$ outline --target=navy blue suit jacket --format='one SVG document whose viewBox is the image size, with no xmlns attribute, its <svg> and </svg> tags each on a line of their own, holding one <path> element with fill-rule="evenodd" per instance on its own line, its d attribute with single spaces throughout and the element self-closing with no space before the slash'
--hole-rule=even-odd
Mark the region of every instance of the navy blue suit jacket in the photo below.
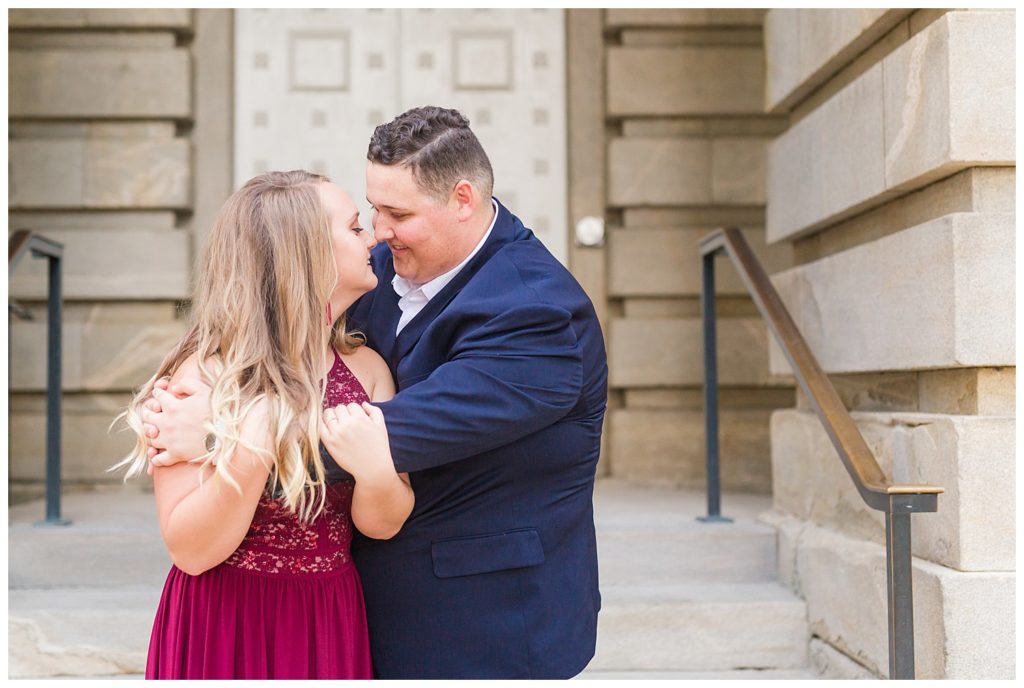
<svg viewBox="0 0 1024 688">
<path fill-rule="evenodd" d="M 602 335 L 593 305 L 578 283 L 521 222 L 499 203 L 496 224 L 480 252 L 395 336 L 400 312 L 391 282 L 395 272 L 389 248 L 381 243 L 372 254 L 379 285 L 350 309 L 349 327 L 362 331 L 391 367 L 399 391 L 383 405 L 395 467 L 409 473 L 416 500 L 413 512 L 399 533 L 387 542 L 357 536 L 353 551 L 364 589 L 375 672 L 379 678 L 569 678 L 582 670 L 593 656 L 600 601 L 592 497 L 607 395 L 607 365 Z"/>
</svg>

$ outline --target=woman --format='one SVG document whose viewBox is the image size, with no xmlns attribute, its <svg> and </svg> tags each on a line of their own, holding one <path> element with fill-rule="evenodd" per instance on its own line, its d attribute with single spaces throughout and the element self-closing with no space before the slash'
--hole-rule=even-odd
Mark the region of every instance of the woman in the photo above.
<svg viewBox="0 0 1024 688">
<path fill-rule="evenodd" d="M 158 379 L 200 378 L 213 388 L 207 451 L 198 462 L 155 468 L 153 479 L 161 532 L 173 562 L 153 626 L 146 678 L 372 678 L 361 584 L 349 554 L 353 524 L 370 537 L 391 537 L 410 514 L 414 500 L 408 477 L 394 472 L 382 415 L 366 402 L 387 400 L 395 391 L 384 361 L 345 331 L 344 311 L 360 296 L 377 285 L 368 254 L 376 241 L 358 225 L 358 211 L 348 196 L 324 177 L 298 171 L 267 173 L 251 180 L 225 202 L 210 236 L 195 291 L 192 327 L 135 397 L 124 417 L 138 437 L 135 450 L 119 465 L 129 465 L 128 477 L 142 472 L 148 464 L 143 421 Z M 327 485 L 319 445 L 321 438 L 331 457 L 355 479 Z"/>
</svg>

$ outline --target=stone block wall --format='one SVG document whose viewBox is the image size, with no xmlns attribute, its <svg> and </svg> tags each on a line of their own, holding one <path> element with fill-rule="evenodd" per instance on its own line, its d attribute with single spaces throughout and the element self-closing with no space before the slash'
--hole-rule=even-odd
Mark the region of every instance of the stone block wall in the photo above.
<svg viewBox="0 0 1024 688">
<path fill-rule="evenodd" d="M 87 482 L 117 479 L 103 470 L 128 448 L 131 438 L 106 432 L 108 423 L 183 330 L 192 264 L 215 211 L 231 189 L 231 10 L 11 10 L 10 15 L 10 229 L 28 227 L 65 244 L 64 438 L 65 480 Z M 613 386 L 602 472 L 642 482 L 665 482 L 696 487 L 704 485 L 698 239 L 724 224 L 739 224 L 773 273 L 792 267 L 792 247 L 765 245 L 766 146 L 786 125 L 785 115 L 764 114 L 763 10 L 646 10 L 568 11 L 568 41 L 594 58 L 569 60 L 570 203 L 574 216 L 595 215 L 610 218 L 606 244 L 602 249 L 571 248 L 570 266 L 595 300 L 608 338 Z M 764 327 L 729 264 L 719 267 L 723 424 L 736 432 L 722 444 L 725 488 L 767 492 L 770 488 L 768 412 L 793 405 L 791 380 L 769 370 Z M 11 321 L 11 480 L 16 483 L 41 479 L 45 321 Z M 11 294 L 37 316 L 43 312 L 46 289 L 43 262 L 25 259 L 10 277 Z"/>
<path fill-rule="evenodd" d="M 787 117 L 764 113 L 765 59 L 762 41 L 763 10 L 611 9 L 603 12 L 604 114 L 607 174 L 606 319 L 612 397 L 606 427 L 605 470 L 613 476 L 641 483 L 664 483 L 701 489 L 705 483 L 705 454 L 702 388 L 704 372 L 700 315 L 700 238 L 723 225 L 739 225 L 771 273 L 792 267 L 792 246 L 767 247 L 765 225 L 767 145 L 786 127 Z M 791 376 L 769 371 L 766 328 L 731 266 L 722 258 L 717 266 L 721 400 L 722 474 L 724 489 L 766 493 L 771 491 L 769 421 L 771 409 L 792 406 L 794 396 Z"/>
<path fill-rule="evenodd" d="M 1014 12 L 1006 10 L 770 10 L 765 18 L 766 112 L 789 115 L 789 126 L 768 144 L 766 158 L 766 241 L 771 250 L 790 247 L 794 265 L 772 271 L 774 283 L 825 372 L 829 374 L 885 474 L 898 483 L 942 485 L 938 513 L 913 516 L 916 665 L 918 678 L 1012 678 L 1015 673 L 1015 404 L 1015 251 Z M 771 414 L 773 510 L 764 517 L 779 528 L 780 577 L 807 600 L 814 662 L 831 677 L 886 676 L 888 671 L 884 517 L 864 506 L 806 398 L 799 392 L 796 407 Z M 791 372 L 780 350 L 770 341 L 768 375 Z"/>
<path fill-rule="evenodd" d="M 219 161 L 230 159 L 230 62 L 225 59 L 230 41 L 230 12 L 180 9 L 126 10 L 72 9 L 9 10 L 9 231 L 26 228 L 64 244 L 63 412 L 63 478 L 69 483 L 119 480 L 104 470 L 122 456 L 134 441 L 125 434 L 108 433 L 109 424 L 182 333 L 195 248 L 230 188 L 230 171 Z M 9 377 L 10 479 L 14 491 L 43 480 L 46 367 L 46 262 L 25 256 L 9 276 L 10 298 L 24 305 L 34 318 L 28 321 L 9 316 L 10 373 Z"/>
</svg>

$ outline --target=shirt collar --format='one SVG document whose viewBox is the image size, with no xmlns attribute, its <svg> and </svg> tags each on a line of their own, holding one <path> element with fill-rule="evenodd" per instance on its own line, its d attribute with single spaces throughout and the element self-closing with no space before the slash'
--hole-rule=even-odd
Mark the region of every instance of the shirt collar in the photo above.
<svg viewBox="0 0 1024 688">
<path fill-rule="evenodd" d="M 421 290 L 425 297 L 429 300 L 443 289 L 480 250 L 486 242 L 493 230 L 496 223 L 499 211 L 497 203 L 492 197 L 491 201 L 494 212 L 492 221 L 487 231 L 469 255 L 451 270 L 423 284 L 416 284 L 400 276 L 396 273 L 392 280 L 392 286 L 397 295 L 402 298 L 411 292 L 417 289 Z"/>
</svg>

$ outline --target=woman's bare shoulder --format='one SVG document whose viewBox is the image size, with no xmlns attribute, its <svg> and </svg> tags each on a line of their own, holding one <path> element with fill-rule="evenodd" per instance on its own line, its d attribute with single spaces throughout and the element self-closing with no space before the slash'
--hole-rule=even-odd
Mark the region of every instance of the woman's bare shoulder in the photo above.
<svg viewBox="0 0 1024 688">
<path fill-rule="evenodd" d="M 364 344 L 357 347 L 350 353 L 342 354 L 343 359 L 348 363 L 351 361 L 356 362 L 361 365 L 386 368 L 386 363 L 382 357 L 375 350 Z"/>
<path fill-rule="evenodd" d="M 199 368 L 198 357 L 197 353 L 192 353 L 183 361 L 179 365 L 172 375 L 171 380 L 172 384 L 188 378 L 201 379 L 201 372 Z"/>
<path fill-rule="evenodd" d="M 367 345 L 360 346 L 351 353 L 342 354 L 342 359 L 364 387 L 372 400 L 379 400 L 380 395 L 385 394 L 390 398 L 394 393 L 394 386 L 390 370 L 382 357 Z"/>
<path fill-rule="evenodd" d="M 193 352 L 184 360 L 179 365 L 171 377 L 172 384 L 184 379 L 192 379 L 204 382 L 208 382 L 203 379 L 202 371 L 200 370 L 198 354 Z M 208 372 L 215 373 L 217 363 L 215 358 L 211 357 L 204 362 L 204 366 Z"/>
</svg>

